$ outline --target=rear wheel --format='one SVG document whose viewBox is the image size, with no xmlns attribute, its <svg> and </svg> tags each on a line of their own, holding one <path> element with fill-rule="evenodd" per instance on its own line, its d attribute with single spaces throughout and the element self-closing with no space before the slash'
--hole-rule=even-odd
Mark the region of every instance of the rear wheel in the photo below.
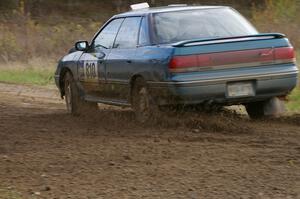
<svg viewBox="0 0 300 199">
<path fill-rule="evenodd" d="M 261 118 L 265 116 L 264 111 L 264 106 L 265 102 L 263 101 L 259 101 L 261 102 L 254 102 L 246 104 L 245 107 L 250 118 L 253 119 L 257 119 Z"/>
<path fill-rule="evenodd" d="M 255 119 L 259 119 L 267 116 L 270 117 L 277 117 L 281 115 L 285 112 L 285 106 L 283 101 L 276 97 L 275 97 L 265 101 L 255 102 L 249 103 L 245 105 L 247 111 L 250 118 Z"/>
<path fill-rule="evenodd" d="M 64 82 L 65 100 L 68 113 L 72 114 L 73 115 L 80 115 L 84 113 L 90 113 L 91 111 L 93 112 L 97 110 L 97 103 L 84 101 L 80 97 L 78 88 L 71 73 L 69 72 L 65 73 Z"/>
<path fill-rule="evenodd" d="M 158 105 L 156 105 L 149 93 L 146 83 L 142 78 L 137 78 L 134 83 L 132 91 L 132 106 L 135 113 L 136 117 L 137 120 L 142 123 L 147 123 L 145 122 L 156 120 L 159 114 L 159 110 Z"/>
</svg>

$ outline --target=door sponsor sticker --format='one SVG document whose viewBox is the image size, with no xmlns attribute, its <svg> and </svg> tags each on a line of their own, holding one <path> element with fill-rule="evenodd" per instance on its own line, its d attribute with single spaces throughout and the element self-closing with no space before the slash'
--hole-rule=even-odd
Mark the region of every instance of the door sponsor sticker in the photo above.
<svg viewBox="0 0 300 199">
<path fill-rule="evenodd" d="M 88 81 L 89 80 L 98 80 L 98 65 L 97 61 L 84 61 L 83 66 L 84 75 L 84 79 Z"/>
</svg>

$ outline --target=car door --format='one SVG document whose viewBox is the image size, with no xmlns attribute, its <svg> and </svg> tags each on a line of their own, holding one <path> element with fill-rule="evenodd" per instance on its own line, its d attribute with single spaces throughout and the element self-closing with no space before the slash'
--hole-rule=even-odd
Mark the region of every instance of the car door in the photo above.
<svg viewBox="0 0 300 199">
<path fill-rule="evenodd" d="M 139 30 L 141 22 L 141 17 L 128 17 L 124 19 L 116 38 L 112 49 L 108 56 L 106 66 L 106 75 L 110 98 L 121 100 L 126 100 L 128 96 L 129 90 L 129 84 L 130 78 L 134 68 L 138 40 Z"/>
<path fill-rule="evenodd" d="M 80 81 L 82 84 L 87 95 L 98 97 L 104 97 L 107 95 L 106 76 L 106 61 L 109 54 L 113 46 L 114 41 L 121 25 L 124 19 L 125 18 L 119 18 L 113 20 L 109 22 L 105 26 L 94 38 L 88 51 L 83 53 L 79 60 L 78 65 L 78 72 Z"/>
</svg>

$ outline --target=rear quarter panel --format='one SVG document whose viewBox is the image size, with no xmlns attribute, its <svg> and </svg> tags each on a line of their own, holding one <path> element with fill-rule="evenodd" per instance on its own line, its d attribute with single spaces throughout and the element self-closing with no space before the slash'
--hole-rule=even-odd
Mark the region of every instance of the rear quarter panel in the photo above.
<svg viewBox="0 0 300 199">
<path fill-rule="evenodd" d="M 169 62 L 173 54 L 174 50 L 175 49 L 170 46 L 144 46 L 146 47 L 141 47 L 137 49 L 136 54 L 135 66 L 133 70 L 132 77 L 137 75 L 141 75 L 146 81 L 165 81 L 169 78 L 168 67 Z"/>
</svg>

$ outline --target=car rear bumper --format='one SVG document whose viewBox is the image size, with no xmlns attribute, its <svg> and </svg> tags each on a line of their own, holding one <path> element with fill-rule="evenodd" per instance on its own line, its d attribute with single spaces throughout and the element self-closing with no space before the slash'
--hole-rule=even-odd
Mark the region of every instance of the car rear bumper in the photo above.
<svg viewBox="0 0 300 199">
<path fill-rule="evenodd" d="M 271 98 L 277 96 L 284 96 L 290 93 L 297 84 L 298 68 L 294 65 L 290 65 L 287 67 L 283 67 L 273 66 L 272 70 L 267 70 L 259 68 L 253 70 L 245 69 L 242 71 L 237 72 L 237 70 L 233 71 L 216 71 L 208 73 L 194 74 L 183 74 L 175 77 L 173 81 L 163 82 L 148 82 L 151 94 L 159 105 L 176 104 L 194 104 L 207 102 L 211 103 L 230 104 L 239 104 L 254 101 L 259 101 Z M 254 91 L 254 95 L 247 97 L 228 97 L 227 85 L 234 82 L 249 82 L 253 83 Z"/>
</svg>

